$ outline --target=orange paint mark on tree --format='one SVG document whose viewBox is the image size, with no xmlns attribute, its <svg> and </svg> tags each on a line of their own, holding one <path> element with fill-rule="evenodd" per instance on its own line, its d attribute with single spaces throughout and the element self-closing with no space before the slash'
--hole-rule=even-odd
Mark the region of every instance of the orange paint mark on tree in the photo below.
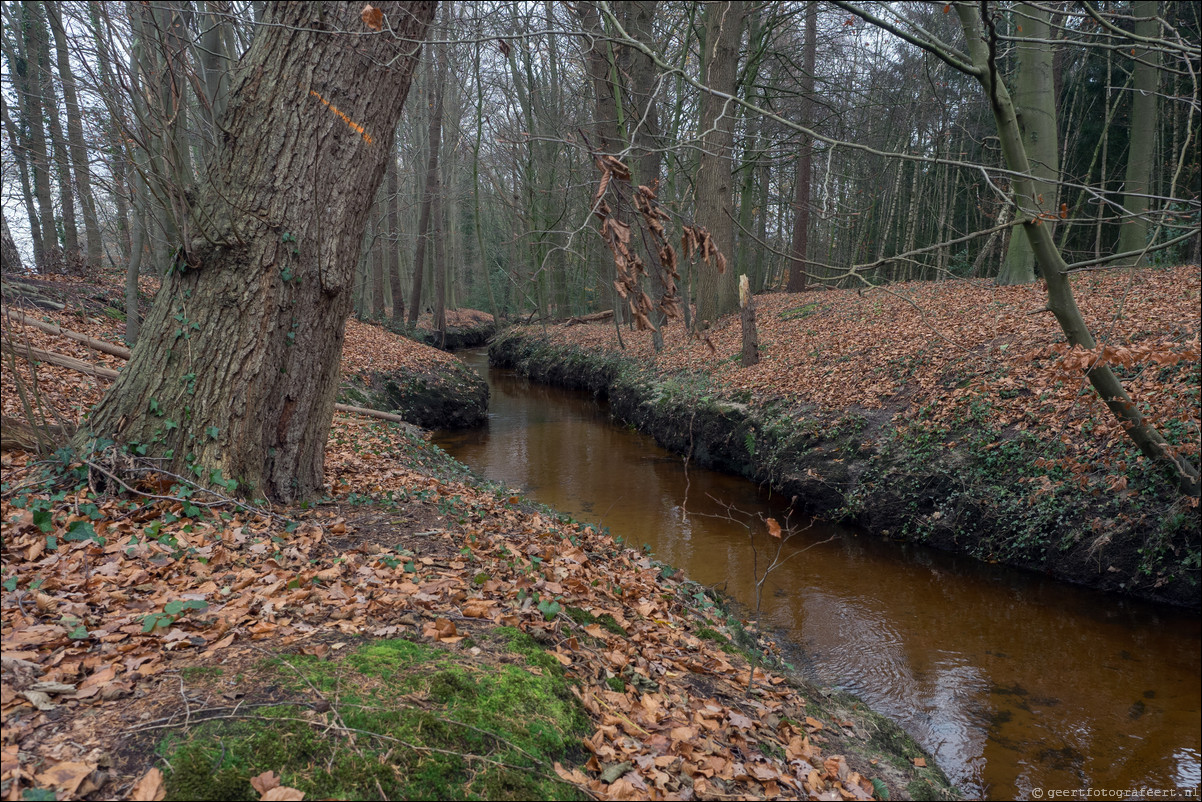
<svg viewBox="0 0 1202 802">
<path fill-rule="evenodd" d="M 372 136 L 366 132 L 365 128 L 351 119 L 350 117 L 324 98 L 316 90 L 310 90 L 310 95 L 317 98 L 321 102 L 335 114 L 341 118 L 352 130 L 361 135 L 366 143 L 370 145 L 375 143 Z"/>
</svg>

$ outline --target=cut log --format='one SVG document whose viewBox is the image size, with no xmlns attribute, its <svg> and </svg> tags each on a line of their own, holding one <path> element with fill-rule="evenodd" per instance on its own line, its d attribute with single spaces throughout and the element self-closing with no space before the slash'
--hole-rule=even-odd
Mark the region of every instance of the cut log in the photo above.
<svg viewBox="0 0 1202 802">
<path fill-rule="evenodd" d="M 754 299 L 750 292 L 748 277 L 744 274 L 739 276 L 739 296 L 741 311 L 742 337 L 742 367 L 749 367 L 758 363 L 759 355 L 758 332 L 755 315 Z"/>
<path fill-rule="evenodd" d="M 93 338 L 85 334 L 65 329 L 57 325 L 34 319 L 19 310 L 4 306 L 3 311 L 4 316 L 14 322 L 30 326 L 44 332 L 65 337 L 80 342 L 94 350 L 120 358 L 128 360 L 130 356 L 130 350 L 122 346 Z"/>
<path fill-rule="evenodd" d="M 25 421 L 8 416 L 0 416 L 0 451 L 22 450 L 34 452 L 45 451 L 52 451 L 54 447 L 68 444 L 74 432 L 67 427 L 53 425 L 35 426 Z"/>
<path fill-rule="evenodd" d="M 15 344 L 3 337 L 0 341 L 3 347 L 3 351 L 31 361 L 38 361 L 72 370 L 99 378 L 112 380 L 117 377 L 118 371 L 86 362 L 70 356 L 47 351 L 25 344 Z"/>
<path fill-rule="evenodd" d="M 610 309 L 599 312 L 580 316 L 572 317 L 564 321 L 563 325 L 568 326 L 609 320 L 614 314 L 614 310 Z"/>
</svg>

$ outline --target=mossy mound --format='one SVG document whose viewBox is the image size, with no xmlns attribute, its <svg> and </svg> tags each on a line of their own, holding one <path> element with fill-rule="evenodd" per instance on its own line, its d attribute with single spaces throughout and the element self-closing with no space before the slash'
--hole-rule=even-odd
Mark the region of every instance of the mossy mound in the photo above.
<svg viewBox="0 0 1202 802">
<path fill-rule="evenodd" d="M 309 799 L 585 799 L 585 794 L 556 777 L 553 762 L 573 765 L 583 756 L 579 742 L 589 722 L 557 662 L 524 633 L 501 627 L 489 636 L 497 641 L 496 661 L 490 664 L 453 649 L 404 640 L 375 641 L 334 662 L 295 656 L 275 661 L 271 669 L 278 684 L 299 695 L 321 694 L 317 704 L 265 706 L 243 717 L 204 723 L 187 733 L 167 738 L 158 749 L 170 767 L 167 776 L 168 799 L 220 800 L 259 799 L 250 779 L 270 770 L 279 775 L 282 785 L 302 790 Z"/>
</svg>

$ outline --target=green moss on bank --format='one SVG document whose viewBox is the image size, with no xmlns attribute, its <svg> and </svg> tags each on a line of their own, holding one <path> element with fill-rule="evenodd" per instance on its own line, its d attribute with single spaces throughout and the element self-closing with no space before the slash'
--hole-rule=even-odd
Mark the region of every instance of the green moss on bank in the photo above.
<svg viewBox="0 0 1202 802">
<path fill-rule="evenodd" d="M 500 628 L 492 632 L 501 659 L 491 664 L 449 648 L 401 640 L 375 641 L 334 662 L 294 656 L 274 661 L 275 681 L 299 697 L 321 694 L 317 705 L 289 704 L 260 708 L 244 716 L 207 723 L 164 741 L 158 750 L 168 764 L 167 797 L 173 799 L 220 800 L 259 799 L 249 779 L 269 770 L 278 773 L 282 784 L 305 792 L 307 798 L 346 799 L 584 799 L 576 788 L 559 780 L 551 766 L 556 760 L 571 766 L 583 756 L 578 742 L 589 726 L 586 713 L 571 692 L 560 666 L 530 638 L 514 629 Z"/>
</svg>

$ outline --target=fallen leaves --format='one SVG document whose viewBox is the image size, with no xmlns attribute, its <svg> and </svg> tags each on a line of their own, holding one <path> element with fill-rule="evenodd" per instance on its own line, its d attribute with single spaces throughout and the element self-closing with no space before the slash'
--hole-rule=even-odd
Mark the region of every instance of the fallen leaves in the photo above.
<svg viewBox="0 0 1202 802">
<path fill-rule="evenodd" d="M 297 789 L 281 785 L 281 778 L 273 771 L 267 771 L 250 779 L 250 784 L 260 795 L 260 800 L 275 802 L 298 802 L 304 799 L 305 794 Z"/>
<path fill-rule="evenodd" d="M 381 31 L 383 27 L 383 13 L 381 9 L 368 4 L 366 4 L 361 11 L 360 17 L 364 24 L 373 31 Z"/>
<path fill-rule="evenodd" d="M 270 648 L 324 657 L 345 645 L 337 637 L 419 637 L 461 650 L 465 640 L 497 625 L 516 627 L 541 640 L 554 664 L 574 679 L 595 728 L 585 744 L 592 757 L 584 767 L 555 766 L 555 774 L 601 799 L 713 795 L 769 797 L 857 791 L 853 775 L 822 755 L 823 722 L 805 715 L 804 699 L 780 678 L 756 668 L 756 695 L 746 694 L 748 663 L 696 635 L 698 627 L 722 628 L 725 622 L 689 605 L 697 588 L 596 530 L 523 508 L 520 499 L 431 473 L 424 466 L 428 445 L 409 430 L 339 415 L 332 430 L 325 468 L 332 502 L 303 510 L 205 510 L 149 477 L 146 489 L 170 498 L 106 497 L 76 487 L 57 495 L 36 483 L 31 454 L 11 451 L 4 456 L 4 481 L 25 489 L 2 500 L 3 553 L 3 780 L 13 795 L 36 785 L 55 789 L 61 799 L 117 792 L 94 753 L 128 727 L 127 710 L 144 709 L 155 692 L 172 699 L 183 691 L 180 670 Z M 345 371 L 438 363 L 453 358 L 352 321 L 348 326 Z M 87 380 L 41 364 L 37 378 L 56 406 L 70 412 Z M 133 799 L 161 800 L 167 792 L 163 773 L 141 766 L 123 781 Z M 262 799 L 303 799 L 273 771 L 251 781 Z M 115 339 L 111 321 L 70 318 L 66 326 L 101 339 Z M 350 499 L 373 499 L 370 507 L 352 506 Z"/>
<path fill-rule="evenodd" d="M 1050 314 L 1031 314 L 1046 306 L 1046 291 L 1037 285 L 997 287 L 986 281 L 916 282 L 866 290 L 835 290 L 797 294 L 773 293 L 757 296 L 757 322 L 763 354 L 758 366 L 740 367 L 741 335 L 736 316 L 724 318 L 698 338 L 690 337 L 679 324 L 663 326 L 665 349 L 657 355 L 648 337 L 626 338 L 624 352 L 610 323 L 560 326 L 550 331 L 552 341 L 590 351 L 618 351 L 665 374 L 707 372 L 736 395 L 758 402 L 786 402 L 838 414 L 850 409 L 884 409 L 929 428 L 970 417 L 973 408 L 987 408 L 992 427 L 1029 432 L 1050 441 L 1063 441 L 1070 456 L 1059 464 L 1105 489 L 1102 472 L 1123 473 L 1119 454 L 1129 448 L 1121 425 L 1088 386 L 1084 371 L 1101 360 L 1121 371 L 1126 390 L 1155 423 L 1184 429 L 1182 454 L 1197 455 L 1202 414 L 1197 404 L 1197 376 L 1179 366 L 1198 363 L 1202 351 L 1197 310 L 1202 292 L 1202 274 L 1195 265 L 1168 269 L 1094 272 L 1073 277 L 1078 306 L 1104 344 L 1092 351 L 1069 349 Z"/>
<path fill-rule="evenodd" d="M 166 790 L 162 773 L 157 767 L 152 767 L 147 772 L 134 786 L 130 793 L 130 798 L 136 802 L 159 802 L 165 798 Z"/>
</svg>

